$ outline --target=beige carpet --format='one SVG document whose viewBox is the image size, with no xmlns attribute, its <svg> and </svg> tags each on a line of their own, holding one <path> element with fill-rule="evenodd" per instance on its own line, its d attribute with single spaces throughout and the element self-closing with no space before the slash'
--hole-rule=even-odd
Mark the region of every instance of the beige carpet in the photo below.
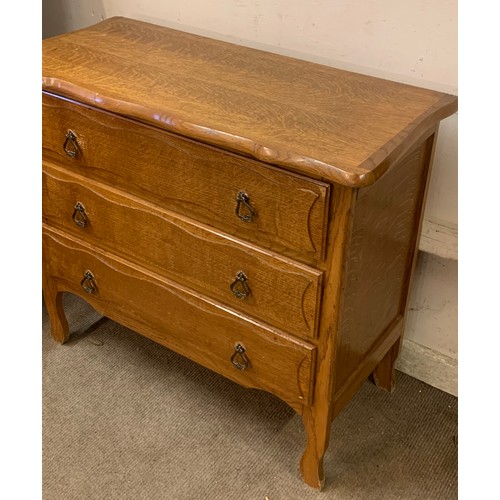
<svg viewBox="0 0 500 500">
<path fill-rule="evenodd" d="M 338 499 L 382 500 L 401 499 L 457 499 L 457 399 L 398 372 L 397 390 L 391 395 L 378 390 L 369 381 L 334 422 L 330 447 L 325 458 L 326 487 L 320 494 L 300 481 L 298 466 L 305 441 L 301 420 L 286 404 L 266 393 L 245 389 L 106 319 L 89 328 L 100 317 L 79 299 L 67 294 L 65 305 L 73 336 L 64 347 L 50 340 L 47 316 L 44 309 L 43 354 L 43 491 L 45 500 L 98 499 L 172 499 L 257 500 Z"/>
</svg>

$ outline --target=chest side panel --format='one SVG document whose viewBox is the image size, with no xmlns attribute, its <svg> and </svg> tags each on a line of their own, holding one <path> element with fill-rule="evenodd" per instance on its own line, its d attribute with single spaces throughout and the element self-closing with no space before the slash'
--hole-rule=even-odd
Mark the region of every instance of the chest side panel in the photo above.
<svg viewBox="0 0 500 500">
<path fill-rule="evenodd" d="M 342 298 L 342 308 L 336 368 L 336 392 L 341 389 L 364 363 L 373 347 L 382 340 L 388 329 L 403 317 L 409 277 L 412 265 L 424 190 L 434 135 L 411 150 L 399 163 L 373 186 L 359 190 L 355 208 L 351 238 L 346 265 L 345 287 Z"/>
</svg>

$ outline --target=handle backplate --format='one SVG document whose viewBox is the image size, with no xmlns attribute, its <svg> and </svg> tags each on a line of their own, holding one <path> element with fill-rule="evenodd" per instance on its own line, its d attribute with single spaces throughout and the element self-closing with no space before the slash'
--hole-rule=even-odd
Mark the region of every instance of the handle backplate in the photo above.
<svg viewBox="0 0 500 500">
<path fill-rule="evenodd" d="M 80 227 L 86 227 L 88 220 L 85 210 L 85 208 L 80 201 L 75 204 L 74 211 L 72 217 L 72 218 L 76 224 Z"/>
<path fill-rule="evenodd" d="M 239 370 L 242 371 L 246 370 L 249 366 L 250 362 L 248 358 L 245 354 L 246 350 L 242 344 L 238 343 L 235 347 L 235 351 L 231 357 L 231 361 L 234 367 Z"/>
<path fill-rule="evenodd" d="M 244 191 L 238 192 L 236 197 L 237 203 L 235 211 L 236 215 L 244 222 L 252 222 L 256 215 L 255 209 L 251 206 L 249 197 Z"/>
<path fill-rule="evenodd" d="M 248 279 L 246 275 L 242 271 L 238 271 L 236 275 L 235 280 L 231 283 L 230 288 L 233 293 L 236 297 L 240 299 L 244 299 L 249 296 L 251 292 L 250 288 L 248 284 Z"/>
<path fill-rule="evenodd" d="M 68 130 L 66 134 L 64 143 L 63 148 L 65 152 L 70 158 L 74 158 L 77 156 L 79 149 L 76 134 L 72 130 Z"/>
<path fill-rule="evenodd" d="M 94 276 L 92 272 L 90 270 L 86 270 L 84 273 L 83 278 L 80 283 L 80 284 L 85 291 L 89 294 L 93 294 L 97 292 L 97 287 L 94 280 Z"/>
</svg>

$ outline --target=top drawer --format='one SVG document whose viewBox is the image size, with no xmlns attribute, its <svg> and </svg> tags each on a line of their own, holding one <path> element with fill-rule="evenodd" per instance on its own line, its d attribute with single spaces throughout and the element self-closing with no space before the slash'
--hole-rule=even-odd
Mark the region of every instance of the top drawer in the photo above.
<svg viewBox="0 0 500 500">
<path fill-rule="evenodd" d="M 44 93 L 43 98 L 43 158 L 63 165 L 80 174 L 118 187 L 163 207 L 185 215 L 239 237 L 307 262 L 321 260 L 324 256 L 329 190 L 328 184 L 283 171 L 277 168 L 165 132 L 112 114 Z M 68 131 L 72 131 L 77 139 L 67 139 Z"/>
</svg>

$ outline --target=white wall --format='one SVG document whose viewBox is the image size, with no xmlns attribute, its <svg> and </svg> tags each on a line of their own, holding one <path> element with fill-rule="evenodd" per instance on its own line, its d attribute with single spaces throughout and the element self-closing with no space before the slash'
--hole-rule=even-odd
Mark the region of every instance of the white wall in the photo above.
<svg viewBox="0 0 500 500">
<path fill-rule="evenodd" d="M 44 0 L 44 36 L 79 28 L 112 16 L 125 16 L 320 63 L 450 93 L 457 94 L 457 0 L 356 0 L 212 0 L 104 0 L 98 1 Z M 425 214 L 426 221 L 424 242 L 422 247 L 431 252 L 440 247 L 442 251 L 419 259 L 412 295 L 412 309 L 407 328 L 407 341 L 415 344 L 413 351 L 439 353 L 453 363 L 457 360 L 456 301 L 456 262 L 447 258 L 450 254 L 445 247 L 449 244 L 455 248 L 458 221 L 457 184 L 457 114 L 441 123 Z M 412 367 L 423 364 L 421 359 L 407 358 L 403 347 L 401 368 L 422 379 Z M 428 312 L 434 309 L 442 296 L 447 296 L 445 312 L 431 314 L 431 321 Z M 456 382 L 452 386 L 435 383 L 442 388 L 456 394 Z M 424 371 L 432 371 L 435 367 L 425 365 Z M 442 242 L 436 241 L 442 234 L 446 236 Z M 432 374 L 426 381 L 433 384 Z"/>
<path fill-rule="evenodd" d="M 42 36 L 45 38 L 69 31 L 73 31 L 96 23 L 106 18 L 102 0 L 43 0 L 42 9 Z"/>
</svg>

